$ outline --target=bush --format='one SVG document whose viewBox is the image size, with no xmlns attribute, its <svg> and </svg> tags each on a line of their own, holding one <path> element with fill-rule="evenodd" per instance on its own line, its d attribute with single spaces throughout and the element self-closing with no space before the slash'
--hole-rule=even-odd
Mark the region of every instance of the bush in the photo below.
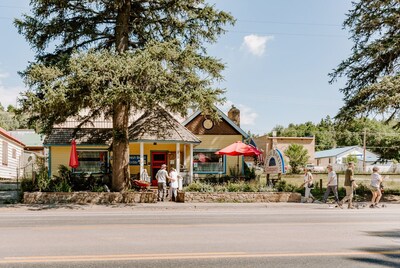
<svg viewBox="0 0 400 268">
<path fill-rule="evenodd" d="M 34 184 L 32 179 L 30 178 L 26 178 L 28 179 L 22 179 L 21 184 L 21 188 L 22 192 L 33 192 L 38 190 L 35 184 Z"/>
<path fill-rule="evenodd" d="M 250 181 L 256 178 L 255 169 L 253 168 L 250 169 L 247 165 L 244 165 L 244 169 L 245 179 L 246 181 Z"/>
<path fill-rule="evenodd" d="M 185 191 L 192 192 L 214 192 L 213 186 L 205 183 L 195 182 L 196 183 L 192 183 L 186 187 L 185 186 Z"/>
<path fill-rule="evenodd" d="M 284 180 L 279 180 L 275 185 L 276 190 L 280 192 L 296 192 L 297 188 L 297 187 L 293 185 L 288 183 Z"/>
</svg>

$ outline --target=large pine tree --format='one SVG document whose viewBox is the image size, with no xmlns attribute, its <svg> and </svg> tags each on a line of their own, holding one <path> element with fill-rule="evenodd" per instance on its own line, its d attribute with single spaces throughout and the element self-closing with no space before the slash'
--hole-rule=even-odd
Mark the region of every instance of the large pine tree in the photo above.
<svg viewBox="0 0 400 268">
<path fill-rule="evenodd" d="M 207 56 L 205 44 L 216 41 L 218 36 L 224 32 L 223 26 L 234 23 L 232 16 L 200 0 L 31 0 L 32 15 L 24 15 L 22 19 L 14 21 L 18 29 L 36 51 L 36 61 L 28 66 L 23 75 L 30 88 L 21 98 L 22 111 L 30 116 L 30 121 L 41 126 L 43 132 L 49 132 L 54 124 L 63 122 L 70 116 L 76 116 L 84 107 L 91 112 L 81 120 L 87 121 L 103 114 L 109 115 L 113 120 L 113 188 L 118 191 L 123 190 L 129 175 L 128 155 L 129 151 L 128 128 L 128 119 L 131 112 L 135 110 L 151 109 L 155 105 L 161 105 L 172 111 L 185 115 L 188 107 L 196 106 L 203 110 L 212 111 L 214 103 L 222 100 L 223 90 L 212 87 L 213 82 L 222 78 L 220 74 L 224 66 L 217 59 Z"/>
<path fill-rule="evenodd" d="M 357 116 L 364 116 L 372 114 L 383 114 L 389 119 L 398 118 L 400 111 L 400 0 L 358 0 L 353 2 L 353 9 L 349 11 L 347 18 L 344 23 L 344 27 L 349 29 L 351 34 L 351 38 L 354 42 L 351 56 L 347 59 L 341 62 L 339 66 L 330 74 L 333 83 L 337 78 L 344 76 L 347 80 L 345 87 L 341 89 L 345 96 L 345 104 L 339 112 L 339 118 L 344 119 L 351 119 Z"/>
</svg>

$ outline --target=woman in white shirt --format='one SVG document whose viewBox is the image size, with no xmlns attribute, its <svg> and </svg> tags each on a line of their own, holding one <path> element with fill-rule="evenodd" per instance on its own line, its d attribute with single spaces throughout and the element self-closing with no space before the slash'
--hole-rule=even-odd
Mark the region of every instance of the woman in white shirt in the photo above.
<svg viewBox="0 0 400 268">
<path fill-rule="evenodd" d="M 177 196 L 178 182 L 178 174 L 175 168 L 171 168 L 170 175 L 169 173 L 170 179 L 170 194 L 171 198 L 170 201 L 176 201 Z"/>
<path fill-rule="evenodd" d="M 315 188 L 314 187 L 313 181 L 313 177 L 309 169 L 305 168 L 304 180 L 305 194 L 305 202 L 309 202 L 308 201 L 311 197 L 311 199 L 313 203 L 315 199 L 311 193 L 311 189 Z"/>
<path fill-rule="evenodd" d="M 378 206 L 378 204 L 382 196 L 381 189 L 381 183 L 383 179 L 381 175 L 378 173 L 379 169 L 378 167 L 373 167 L 373 172 L 371 175 L 371 182 L 370 187 L 372 194 L 372 196 L 370 208 L 377 208 Z"/>
</svg>

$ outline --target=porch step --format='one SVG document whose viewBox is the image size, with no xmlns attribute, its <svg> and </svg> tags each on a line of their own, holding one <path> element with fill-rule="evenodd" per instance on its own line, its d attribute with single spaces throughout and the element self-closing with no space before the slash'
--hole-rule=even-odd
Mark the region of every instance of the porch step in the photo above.
<svg viewBox="0 0 400 268">
<path fill-rule="evenodd" d="M 4 181 L 0 181 L 0 204 L 7 204 L 18 203 L 20 200 L 20 185 L 19 185 L 15 182 Z"/>
</svg>

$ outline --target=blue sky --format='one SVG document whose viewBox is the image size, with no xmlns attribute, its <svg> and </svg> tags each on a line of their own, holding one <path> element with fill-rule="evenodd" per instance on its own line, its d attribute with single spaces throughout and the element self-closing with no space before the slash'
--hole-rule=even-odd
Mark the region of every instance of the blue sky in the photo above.
<svg viewBox="0 0 400 268">
<path fill-rule="evenodd" d="M 221 59 L 227 66 L 223 74 L 226 80 L 217 86 L 226 88 L 227 103 L 221 109 L 226 112 L 233 104 L 241 110 L 241 128 L 256 134 L 263 134 L 270 131 L 276 125 L 286 126 L 290 123 L 318 122 L 328 115 L 333 117 L 342 105 L 343 95 L 338 91 L 345 81 L 330 85 L 328 75 L 341 61 L 350 55 L 352 43 L 348 40 L 349 32 L 341 28 L 347 12 L 351 7 L 351 0 L 211 0 L 217 8 L 229 12 L 238 20 L 234 27 L 228 27 L 228 32 L 219 39 L 217 43 L 209 46 L 209 54 Z M 0 44 L 0 103 L 5 107 L 10 104 L 15 105 L 18 93 L 26 89 L 17 72 L 25 69 L 29 61 L 33 60 L 34 54 L 22 36 L 18 34 L 12 23 L 14 18 L 29 11 L 29 0 L 0 0 L 0 33 L 2 37 Z"/>
</svg>

